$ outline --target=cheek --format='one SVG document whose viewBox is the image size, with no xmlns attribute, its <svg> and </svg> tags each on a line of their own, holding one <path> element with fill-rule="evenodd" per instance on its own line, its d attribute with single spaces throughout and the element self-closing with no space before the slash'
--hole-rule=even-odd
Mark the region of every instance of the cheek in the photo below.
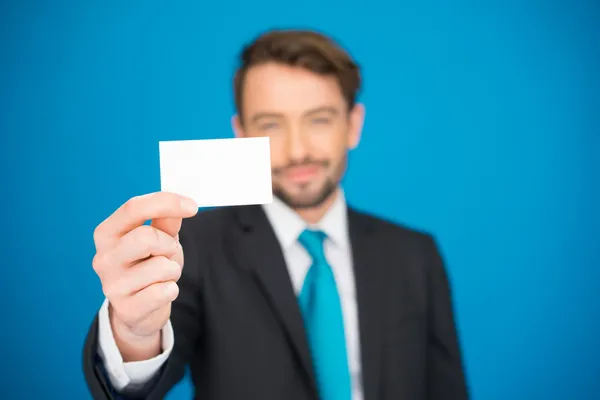
<svg viewBox="0 0 600 400">
<path fill-rule="evenodd" d="M 287 161 L 285 153 L 284 143 L 280 140 L 274 140 L 271 137 L 269 141 L 270 143 L 270 148 L 271 166 L 275 168 L 285 165 Z"/>
<path fill-rule="evenodd" d="M 347 149 L 347 136 L 343 130 L 337 129 L 332 129 L 328 131 L 316 132 L 311 135 L 311 146 L 315 153 L 329 158 L 333 158 Z"/>
</svg>

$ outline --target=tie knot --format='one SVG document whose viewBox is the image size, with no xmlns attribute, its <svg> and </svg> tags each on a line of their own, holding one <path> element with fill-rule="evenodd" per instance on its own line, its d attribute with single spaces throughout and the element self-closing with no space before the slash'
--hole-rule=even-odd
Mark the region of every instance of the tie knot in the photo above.
<svg viewBox="0 0 600 400">
<path fill-rule="evenodd" d="M 323 245 L 324 240 L 326 237 L 325 233 L 321 231 L 311 230 L 307 229 L 301 233 L 298 239 L 300 243 L 306 250 L 312 258 L 314 262 L 326 261 Z"/>
</svg>

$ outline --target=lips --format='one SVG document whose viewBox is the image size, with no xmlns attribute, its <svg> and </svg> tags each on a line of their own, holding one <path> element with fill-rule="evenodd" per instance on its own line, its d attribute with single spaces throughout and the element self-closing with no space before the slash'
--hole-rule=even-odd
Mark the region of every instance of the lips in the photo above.
<svg viewBox="0 0 600 400">
<path fill-rule="evenodd" d="M 292 182 L 297 183 L 304 183 L 309 181 L 315 176 L 316 176 L 319 171 L 319 167 L 312 165 L 313 166 L 308 166 L 294 167 L 290 168 L 285 171 L 285 177 Z"/>
</svg>

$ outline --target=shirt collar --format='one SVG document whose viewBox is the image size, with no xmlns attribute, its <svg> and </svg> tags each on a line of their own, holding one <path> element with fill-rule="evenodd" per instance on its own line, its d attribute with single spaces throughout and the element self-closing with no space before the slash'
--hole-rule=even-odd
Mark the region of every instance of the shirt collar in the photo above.
<svg viewBox="0 0 600 400">
<path fill-rule="evenodd" d="M 321 220 L 316 224 L 307 224 L 297 213 L 276 197 L 273 198 L 273 202 L 262 206 L 269 220 L 282 247 L 286 250 L 293 246 L 302 232 L 307 228 L 320 230 L 324 232 L 334 245 L 339 246 L 344 249 L 349 249 L 347 210 L 347 206 L 343 190 L 340 187 L 336 199 L 330 208 Z"/>
</svg>

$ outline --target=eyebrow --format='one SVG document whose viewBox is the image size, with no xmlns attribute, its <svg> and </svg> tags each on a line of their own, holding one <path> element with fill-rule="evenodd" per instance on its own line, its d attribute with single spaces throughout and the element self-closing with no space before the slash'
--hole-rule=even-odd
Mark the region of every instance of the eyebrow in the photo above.
<svg viewBox="0 0 600 400">
<path fill-rule="evenodd" d="M 332 114 L 334 115 L 339 113 L 338 109 L 334 107 L 330 106 L 323 106 L 308 111 L 304 113 L 304 116 L 308 116 L 320 113 L 327 113 Z"/>
<path fill-rule="evenodd" d="M 255 123 L 262 119 L 267 118 L 282 118 L 284 114 L 279 113 L 265 112 L 255 114 L 251 119 L 251 123 Z"/>
<path fill-rule="evenodd" d="M 340 112 L 337 108 L 330 106 L 322 106 L 306 111 L 303 115 L 303 117 L 309 116 L 320 113 L 328 113 L 334 115 L 338 114 Z M 266 112 L 259 112 L 252 117 L 251 120 L 252 123 L 255 123 L 264 118 L 281 118 L 284 116 L 282 113 Z"/>
</svg>

